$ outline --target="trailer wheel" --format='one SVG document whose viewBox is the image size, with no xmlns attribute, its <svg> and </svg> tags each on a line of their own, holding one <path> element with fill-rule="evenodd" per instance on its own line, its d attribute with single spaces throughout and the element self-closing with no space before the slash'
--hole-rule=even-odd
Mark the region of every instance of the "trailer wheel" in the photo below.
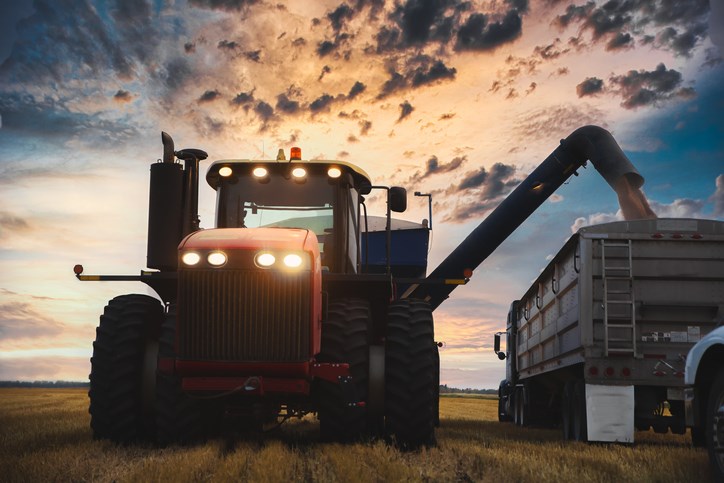
<svg viewBox="0 0 724 483">
<path fill-rule="evenodd" d="M 386 371 L 385 392 L 385 412 L 387 433 L 401 449 L 416 449 L 422 445 L 435 445 L 435 360 L 434 329 L 431 307 L 425 301 L 405 299 L 391 304 L 388 310 L 387 331 L 385 346 Z"/>
<path fill-rule="evenodd" d="M 580 380 L 574 383 L 572 395 L 572 413 L 573 417 L 572 426 L 572 438 L 576 441 L 584 442 L 588 440 L 587 435 L 587 420 L 585 394 L 585 385 L 584 381 Z"/>
<path fill-rule="evenodd" d="M 710 390 L 706 415 L 706 441 L 713 472 L 716 480 L 721 481 L 724 477 L 724 370 L 720 370 Z"/>
<path fill-rule="evenodd" d="M 349 395 L 353 393 L 357 402 L 366 402 L 368 394 L 370 332 L 371 318 L 369 303 L 362 299 L 342 299 L 329 303 L 328 316 L 322 327 L 321 350 L 318 360 L 322 362 L 349 362 L 353 388 L 345 388 L 342 384 L 320 380 L 315 383 L 316 398 L 318 402 L 321 438 L 326 441 L 337 441 L 346 442 L 358 440 L 366 436 L 368 432 L 366 407 L 361 406 L 349 407 Z"/>
<path fill-rule="evenodd" d="M 158 371 L 157 376 L 156 410 L 157 442 L 163 446 L 174 443 L 187 444 L 204 438 L 208 433 L 210 426 L 208 418 L 209 411 L 202 407 L 202 401 L 191 397 L 182 390 L 181 380 L 179 376 Z M 176 305 L 171 304 L 164 320 L 159 343 L 159 359 L 175 359 Z"/>
<path fill-rule="evenodd" d="M 152 439 L 155 431 L 153 414 L 154 380 L 159 327 L 163 318 L 163 308 L 157 299 L 146 295 L 134 294 L 120 296 L 111 300 L 105 308 L 96 332 L 91 361 L 90 386 L 89 392 L 91 423 L 94 439 L 108 439 L 120 444 Z"/>
</svg>

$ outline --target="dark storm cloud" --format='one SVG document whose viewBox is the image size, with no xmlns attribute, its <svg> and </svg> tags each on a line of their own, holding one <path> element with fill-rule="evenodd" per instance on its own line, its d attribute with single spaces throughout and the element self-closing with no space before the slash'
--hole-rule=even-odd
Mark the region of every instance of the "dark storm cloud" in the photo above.
<svg viewBox="0 0 724 483">
<path fill-rule="evenodd" d="M 272 119 L 274 114 L 274 110 L 271 105 L 263 101 L 259 101 L 254 108 L 254 112 L 259 116 L 261 120 L 265 123 Z"/>
<path fill-rule="evenodd" d="M 356 81 L 355 83 L 350 90 L 347 96 L 348 99 L 353 99 L 366 90 L 366 85 L 359 81 Z"/>
<path fill-rule="evenodd" d="M 113 98 L 115 101 L 123 103 L 131 101 L 133 97 L 130 92 L 120 89 L 114 94 Z"/>
<path fill-rule="evenodd" d="M 576 86 L 576 92 L 579 98 L 598 94 L 602 92 L 604 85 L 604 81 L 601 79 L 593 77 L 587 78 Z"/>
<path fill-rule="evenodd" d="M 320 81 L 324 78 L 325 75 L 330 73 L 331 71 L 331 67 L 327 65 L 323 66 L 323 67 L 317 80 Z"/>
<path fill-rule="evenodd" d="M 534 47 L 534 54 L 545 60 L 551 60 L 556 59 L 567 52 L 571 49 L 562 49 L 560 46 L 561 42 L 559 38 L 557 38 L 551 43 L 546 45 L 538 46 Z"/>
<path fill-rule="evenodd" d="M 471 15 L 463 25 L 458 29 L 455 46 L 455 49 L 459 51 L 470 50 L 485 51 L 494 49 L 504 44 L 512 41 L 518 38 L 522 32 L 522 20 L 520 14 L 517 10 L 511 10 L 499 21 L 490 22 L 487 15 L 479 13 Z"/>
<path fill-rule="evenodd" d="M 400 115 L 397 121 L 397 122 L 401 122 L 402 120 L 406 118 L 413 112 L 414 108 L 406 99 L 404 102 L 399 105 L 400 109 Z"/>
<path fill-rule="evenodd" d="M 333 41 L 325 40 L 318 43 L 316 51 L 319 57 L 323 57 L 329 54 L 335 50 L 337 46 Z"/>
<path fill-rule="evenodd" d="M 90 114 L 73 111 L 67 106 L 63 100 L 56 100 L 49 96 L 38 98 L 28 94 L 7 94 L 0 96 L 0 113 L 2 113 L 2 129 L 0 129 L 0 142 L 6 142 L 2 137 L 7 136 L 14 136 L 20 133 L 60 142 L 80 133 L 98 143 L 107 141 L 122 142 L 138 134 L 134 127 L 121 124 L 122 121 L 111 121 L 104 119 L 99 114 Z M 11 141 L 8 137 L 7 142 Z"/>
<path fill-rule="evenodd" d="M 193 6 L 193 7 L 234 12 L 242 11 L 259 2 L 259 0 L 189 0 L 189 5 Z"/>
<path fill-rule="evenodd" d="M 709 7 L 709 0 L 611 0 L 598 5 L 591 1 L 581 5 L 569 5 L 564 13 L 556 18 L 553 23 L 562 29 L 574 24 L 580 25 L 581 29 L 590 32 L 594 42 L 605 41 L 608 50 L 616 50 L 621 47 L 633 45 L 636 40 L 643 44 L 651 44 L 655 40 L 656 47 L 670 49 L 675 55 L 688 57 L 692 55 L 693 49 L 706 37 L 708 28 L 707 22 Z M 654 30 L 655 36 L 648 30 Z"/>
<path fill-rule="evenodd" d="M 276 109 L 287 114 L 293 114 L 297 113 L 300 109 L 300 103 L 297 101 L 291 100 L 286 93 L 282 93 L 277 96 L 277 102 Z"/>
<path fill-rule="evenodd" d="M 445 218 L 445 221 L 456 222 L 463 222 L 472 218 L 477 218 L 494 206 L 498 204 L 500 197 L 519 184 L 521 180 L 515 177 L 516 167 L 500 163 L 496 163 L 488 170 L 482 167 L 476 171 L 468 172 L 460 183 L 445 191 L 446 195 L 467 196 L 462 200 L 458 202 Z"/>
<path fill-rule="evenodd" d="M 310 102 L 309 108 L 312 113 L 316 113 L 325 110 L 329 109 L 329 107 L 334 100 L 334 97 L 326 93 L 316 99 L 311 103 Z"/>
<path fill-rule="evenodd" d="M 610 76 L 609 81 L 613 86 L 613 90 L 623 98 L 622 106 L 629 109 L 652 105 L 657 105 L 664 101 L 676 98 L 682 98 L 687 99 L 695 96 L 695 92 L 692 88 L 682 87 L 682 74 L 674 69 L 667 69 L 662 62 L 652 71 L 641 70 L 637 71 L 632 70 L 623 75 Z"/>
<path fill-rule="evenodd" d="M 253 90 L 252 92 L 242 92 L 235 96 L 231 103 L 238 105 L 245 105 L 254 102 Z"/>
<path fill-rule="evenodd" d="M 355 13 L 353 9 L 345 3 L 339 5 L 336 9 L 326 15 L 335 31 L 340 31 L 343 27 L 346 21 L 352 19 Z"/>
<path fill-rule="evenodd" d="M 71 0 L 60 0 L 52 2 L 37 0 L 33 15 L 18 22 L 16 27 L 17 37 L 10 55 L 0 67 L 0 81 L 31 82 L 39 83 L 50 81 L 63 82 L 76 73 L 76 69 L 80 66 L 94 74 L 109 70 L 122 79 L 129 79 L 134 71 L 132 59 L 127 56 L 128 51 L 136 51 L 137 39 L 130 45 L 123 46 L 114 40 L 112 33 L 88 2 L 79 2 Z"/>
<path fill-rule="evenodd" d="M 217 48 L 221 50 L 231 50 L 231 51 L 235 50 L 241 46 L 235 41 L 222 40 L 217 43 Z"/>
<path fill-rule="evenodd" d="M 186 42 L 184 45 L 184 49 L 187 54 L 195 53 L 196 49 L 196 44 L 193 42 Z"/>
<path fill-rule="evenodd" d="M 393 66 L 389 66 L 389 73 L 390 77 L 383 85 L 377 98 L 383 98 L 393 93 L 430 84 L 434 84 L 446 80 L 452 80 L 455 78 L 457 71 L 454 67 L 448 67 L 440 60 L 426 55 L 420 54 L 405 59 L 402 72 L 398 72 Z"/>
<path fill-rule="evenodd" d="M 439 174 L 449 173 L 455 171 L 461 167 L 467 160 L 466 156 L 460 156 L 453 158 L 449 163 L 440 163 L 438 157 L 433 155 L 428 160 L 425 166 L 425 170 L 421 172 L 419 171 L 414 174 L 407 183 L 417 183 L 431 176 Z"/>
<path fill-rule="evenodd" d="M 434 83 L 439 80 L 454 79 L 457 72 L 455 68 L 448 68 L 440 59 L 429 64 L 430 60 L 426 60 L 423 64 L 415 68 L 411 73 L 411 83 L 414 88 L 422 85 Z"/>
<path fill-rule="evenodd" d="M 633 47 L 634 41 L 633 37 L 629 33 L 619 32 L 612 36 L 607 43 L 605 49 L 608 51 L 615 51 Z"/>
<path fill-rule="evenodd" d="M 178 57 L 169 61 L 160 72 L 155 75 L 157 76 L 168 92 L 165 94 L 170 95 L 191 79 L 193 71 L 191 65 L 187 59 L 183 57 Z"/>
<path fill-rule="evenodd" d="M 222 96 L 218 90 L 207 90 L 199 97 L 198 102 L 200 103 L 204 103 L 213 101 L 217 99 Z"/>
<path fill-rule="evenodd" d="M 254 51 L 245 51 L 243 55 L 249 60 L 259 63 L 261 62 L 261 50 L 256 50 Z"/>
</svg>

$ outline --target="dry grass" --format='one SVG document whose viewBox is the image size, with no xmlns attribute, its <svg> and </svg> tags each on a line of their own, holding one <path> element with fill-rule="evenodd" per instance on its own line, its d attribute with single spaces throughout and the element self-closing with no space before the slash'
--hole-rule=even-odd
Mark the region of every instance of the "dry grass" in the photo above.
<svg viewBox="0 0 724 483">
<path fill-rule="evenodd" d="M 402 453 L 380 442 L 345 446 L 318 443 L 318 427 L 313 417 L 285 425 L 282 430 L 264 435 L 240 437 L 232 441 L 218 440 L 194 447 L 161 449 L 145 446 L 122 447 L 92 440 L 85 391 L 68 389 L 1 389 L 0 394 L 0 481 L 268 481 L 275 482 L 298 481 L 392 482 L 397 481 L 576 481 L 610 481 L 703 482 L 712 481 L 705 450 L 692 448 L 688 436 L 636 433 L 636 445 L 564 444 L 556 430 L 525 429 L 497 422 L 497 402 L 494 398 L 446 397 L 441 400 L 442 424 L 438 431 L 438 447 L 417 452 Z"/>
</svg>

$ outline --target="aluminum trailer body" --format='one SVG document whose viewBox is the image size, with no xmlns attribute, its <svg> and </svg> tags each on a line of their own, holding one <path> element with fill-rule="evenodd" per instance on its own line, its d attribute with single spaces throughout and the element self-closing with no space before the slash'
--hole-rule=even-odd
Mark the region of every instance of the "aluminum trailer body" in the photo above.
<svg viewBox="0 0 724 483">
<path fill-rule="evenodd" d="M 634 429 L 685 432 L 683 378 L 687 353 L 691 347 L 714 328 L 724 315 L 724 222 L 698 219 L 654 219 L 616 222 L 586 227 L 574 234 L 520 299 L 512 304 L 507 326 L 506 380 L 501 383 L 500 420 L 512 419 L 518 424 L 540 423 L 547 425 L 562 423 L 565 439 L 632 442 Z"/>
</svg>

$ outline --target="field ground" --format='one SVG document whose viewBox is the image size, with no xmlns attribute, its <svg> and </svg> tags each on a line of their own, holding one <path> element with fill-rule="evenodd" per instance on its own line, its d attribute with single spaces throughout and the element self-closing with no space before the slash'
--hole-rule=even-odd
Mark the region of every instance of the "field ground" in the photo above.
<svg viewBox="0 0 724 483">
<path fill-rule="evenodd" d="M 348 482 L 447 481 L 490 481 L 498 483 L 507 481 L 564 482 L 608 481 L 705 482 L 712 479 L 705 450 L 691 447 L 689 436 L 637 432 L 635 445 L 564 443 L 558 431 L 515 427 L 512 423 L 498 423 L 496 398 L 446 397 L 441 398 L 441 426 L 438 430 L 438 447 L 405 454 L 380 442 L 351 445 L 325 444 L 318 442 L 318 426 L 314 417 L 288 423 L 280 430 L 261 436 L 241 436 L 233 440 L 216 440 L 193 447 L 173 447 L 161 449 L 148 446 L 119 447 L 106 441 L 93 441 L 89 425 L 87 391 L 80 389 L 0 389 L 0 481 L 174 481 L 339 481 Z"/>
</svg>

